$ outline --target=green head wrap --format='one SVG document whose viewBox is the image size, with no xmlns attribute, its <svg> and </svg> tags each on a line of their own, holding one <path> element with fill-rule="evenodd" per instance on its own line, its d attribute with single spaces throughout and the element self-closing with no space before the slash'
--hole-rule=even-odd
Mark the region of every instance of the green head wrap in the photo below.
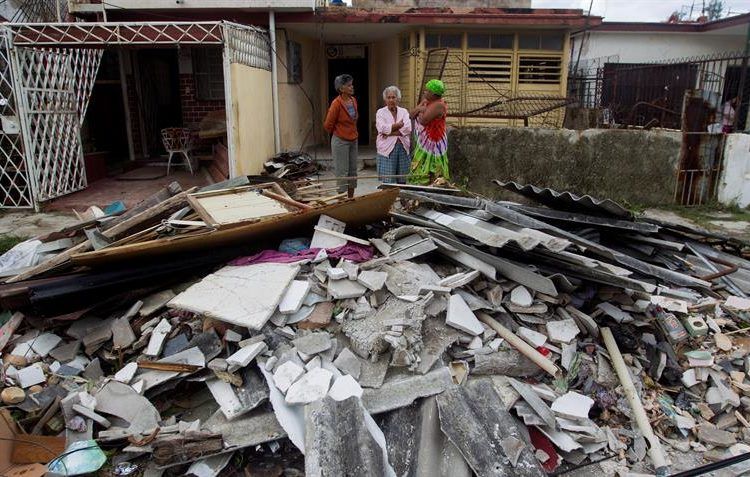
<svg viewBox="0 0 750 477">
<path fill-rule="evenodd" d="M 426 83 L 425 88 L 432 93 L 438 96 L 443 96 L 445 89 L 445 85 L 441 80 L 433 79 Z"/>
</svg>

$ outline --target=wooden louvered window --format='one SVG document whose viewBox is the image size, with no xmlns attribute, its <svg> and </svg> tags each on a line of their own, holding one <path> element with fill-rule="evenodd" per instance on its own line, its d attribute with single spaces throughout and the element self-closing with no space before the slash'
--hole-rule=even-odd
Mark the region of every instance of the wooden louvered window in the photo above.
<svg viewBox="0 0 750 477">
<path fill-rule="evenodd" d="M 471 53 L 468 56 L 468 79 L 469 83 L 510 83 L 512 75 L 512 55 L 499 55 Z"/>
<path fill-rule="evenodd" d="M 546 56 L 525 56 L 521 55 L 519 58 L 519 84 L 555 84 L 561 82 L 562 62 L 562 57 Z"/>
</svg>

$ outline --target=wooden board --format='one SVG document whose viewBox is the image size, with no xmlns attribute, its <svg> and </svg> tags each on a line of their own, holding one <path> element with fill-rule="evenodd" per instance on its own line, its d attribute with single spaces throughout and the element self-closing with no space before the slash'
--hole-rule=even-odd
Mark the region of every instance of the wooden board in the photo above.
<svg viewBox="0 0 750 477">
<path fill-rule="evenodd" d="M 72 255 L 73 264 L 95 267 L 135 260 L 141 260 L 181 253 L 212 249 L 219 247 L 247 244 L 250 239 L 254 240 L 271 237 L 279 237 L 294 233 L 306 233 L 310 234 L 320 215 L 324 214 L 345 222 L 350 226 L 364 225 L 385 218 L 399 193 L 398 189 L 377 192 L 328 206 L 305 210 L 286 215 L 274 217 L 264 221 L 221 230 L 197 236 L 183 237 L 176 236 Z"/>
<path fill-rule="evenodd" d="M 242 191 L 242 192 L 202 197 L 190 197 L 191 205 L 206 223 L 215 227 L 219 227 L 252 220 L 267 218 L 278 215 L 286 214 L 290 211 L 282 204 L 277 201 L 265 196 L 254 190 Z"/>
</svg>

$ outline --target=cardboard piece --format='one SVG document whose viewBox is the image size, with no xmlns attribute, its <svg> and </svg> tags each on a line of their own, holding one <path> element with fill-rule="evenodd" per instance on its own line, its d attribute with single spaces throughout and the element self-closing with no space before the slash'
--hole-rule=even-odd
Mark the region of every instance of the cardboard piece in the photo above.
<svg viewBox="0 0 750 477">
<path fill-rule="evenodd" d="M 65 450 L 65 438 L 61 437 L 30 435 L 21 434 L 8 410 L 2 409 L 0 413 L 0 449 L 0 474 L 4 477 L 43 477 L 47 472 L 47 463 Z M 51 455 L 50 450 L 56 453 Z"/>
</svg>

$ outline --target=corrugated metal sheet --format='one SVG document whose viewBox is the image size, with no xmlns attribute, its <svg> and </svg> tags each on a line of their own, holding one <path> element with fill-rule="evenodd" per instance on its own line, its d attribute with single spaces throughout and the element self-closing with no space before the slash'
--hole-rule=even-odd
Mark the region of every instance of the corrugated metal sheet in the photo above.
<svg viewBox="0 0 750 477">
<path fill-rule="evenodd" d="M 588 195 L 578 196 L 569 191 L 559 192 L 549 188 L 540 188 L 531 184 L 521 185 L 513 181 L 507 182 L 502 182 L 498 180 L 494 180 L 493 182 L 509 191 L 516 193 L 552 208 L 560 210 L 573 211 L 583 211 L 591 213 L 629 219 L 633 219 L 633 214 L 628 210 L 619 204 L 609 199 L 597 199 Z"/>
</svg>

